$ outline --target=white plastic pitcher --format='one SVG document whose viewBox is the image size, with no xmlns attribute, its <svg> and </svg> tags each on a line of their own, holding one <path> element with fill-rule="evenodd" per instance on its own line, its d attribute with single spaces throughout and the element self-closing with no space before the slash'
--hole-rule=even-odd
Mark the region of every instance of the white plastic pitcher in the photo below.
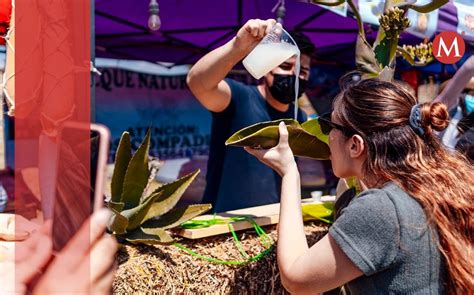
<svg viewBox="0 0 474 295">
<path fill-rule="evenodd" d="M 299 56 L 299 50 L 291 35 L 282 28 L 281 24 L 276 23 L 271 30 L 249 54 L 243 61 L 243 65 L 247 70 L 255 79 L 259 79 L 291 57 L 295 55 Z"/>
</svg>

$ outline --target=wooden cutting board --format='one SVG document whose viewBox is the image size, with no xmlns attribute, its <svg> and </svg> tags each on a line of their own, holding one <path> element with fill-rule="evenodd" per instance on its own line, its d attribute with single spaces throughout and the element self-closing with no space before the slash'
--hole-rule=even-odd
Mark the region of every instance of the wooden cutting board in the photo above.
<svg viewBox="0 0 474 295">
<path fill-rule="evenodd" d="M 225 213 L 203 215 L 196 218 L 193 220 L 203 220 L 215 218 L 226 218 L 236 216 L 250 216 L 261 226 L 277 224 L 279 219 L 279 215 L 280 203 L 273 204 L 248 208 L 223 212 Z M 185 238 L 192 239 L 197 239 L 212 236 L 228 233 L 230 232 L 228 224 L 217 224 L 209 227 L 196 229 L 181 229 L 177 231 L 177 234 Z M 231 222 L 234 230 L 237 231 L 253 228 L 252 224 L 246 221 Z M 314 204 L 313 200 L 310 198 L 308 199 L 303 199 L 301 204 Z"/>
</svg>

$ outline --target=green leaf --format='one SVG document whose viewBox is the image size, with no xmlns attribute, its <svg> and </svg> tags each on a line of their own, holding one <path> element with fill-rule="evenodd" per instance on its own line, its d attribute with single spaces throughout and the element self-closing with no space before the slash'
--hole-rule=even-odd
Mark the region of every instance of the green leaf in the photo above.
<svg viewBox="0 0 474 295">
<path fill-rule="evenodd" d="M 279 130 L 278 126 L 281 121 L 284 121 L 287 126 L 289 134 L 289 144 L 295 156 L 317 159 L 329 159 L 329 149 L 326 143 L 322 141 L 316 136 L 304 130 L 295 119 L 286 119 L 260 123 L 245 128 L 237 132 L 226 141 L 226 145 L 238 146 L 242 147 L 249 146 L 255 148 L 269 149 L 277 145 L 279 140 Z"/>
<path fill-rule="evenodd" d="M 121 235 L 125 233 L 128 225 L 128 219 L 124 216 L 119 213 L 119 212 L 112 208 L 110 208 L 113 214 L 111 218 L 110 222 L 107 226 L 109 231 L 116 235 Z"/>
<path fill-rule="evenodd" d="M 381 70 L 377 62 L 374 52 L 372 48 L 363 36 L 359 34 L 357 39 L 356 48 L 356 65 L 358 70 L 364 74 L 363 77 L 364 78 L 377 76 Z"/>
<path fill-rule="evenodd" d="M 195 171 L 171 183 L 165 184 L 157 189 L 152 193 L 159 193 L 160 197 L 154 201 L 150 209 L 147 213 L 144 222 L 154 217 L 160 216 L 170 211 L 177 203 L 182 196 L 185 191 L 195 178 L 200 172 L 200 169 Z M 148 198 L 144 199 L 148 201 Z"/>
<path fill-rule="evenodd" d="M 116 153 L 114 169 L 111 185 L 112 202 L 119 202 L 121 199 L 122 192 L 125 175 L 131 158 L 132 158 L 132 153 L 131 149 L 130 136 L 128 132 L 124 132 L 121 137 Z"/>
<path fill-rule="evenodd" d="M 320 220 L 327 223 L 331 224 L 333 222 L 334 218 L 333 214 L 334 208 L 334 204 L 332 203 L 325 203 L 321 204 L 308 204 L 302 205 L 302 213 L 304 221 L 309 220 Z"/>
<path fill-rule="evenodd" d="M 438 9 L 450 1 L 448 0 L 434 0 L 430 2 L 422 5 L 412 4 L 401 5 L 401 7 L 407 7 L 420 13 L 428 13 Z"/>
<path fill-rule="evenodd" d="M 171 211 L 162 216 L 157 219 L 151 219 L 142 224 L 142 229 L 153 228 L 170 229 L 180 225 L 185 222 L 194 218 L 206 212 L 212 208 L 211 204 L 201 204 L 199 205 L 190 205 L 185 207 L 177 208 L 172 209 Z"/>
<path fill-rule="evenodd" d="M 386 38 L 385 38 L 381 40 L 381 41 L 375 48 L 374 52 L 377 60 L 379 64 L 383 67 L 387 66 L 390 62 L 390 53 L 391 41 Z"/>
<path fill-rule="evenodd" d="M 346 1 L 344 0 L 311 0 L 312 3 L 315 4 L 327 6 L 337 6 L 342 4 Z"/>
<path fill-rule="evenodd" d="M 148 182 L 149 178 L 148 156 L 150 143 L 151 129 L 148 129 L 147 133 L 139 148 L 133 156 L 128 166 L 125 176 L 123 186 L 123 191 L 121 197 L 121 202 L 125 203 L 125 209 L 130 209 L 135 207 L 139 204 L 143 192 Z"/>
<path fill-rule="evenodd" d="M 295 125 L 300 125 L 297 121 L 293 119 L 284 119 L 276 121 L 271 121 L 259 123 L 252 125 L 240 130 L 232 135 L 225 143 L 227 145 L 232 145 L 246 139 L 250 136 L 263 129 L 270 126 L 275 126 L 275 122 L 281 122 L 285 122 L 286 126 Z M 259 143 L 261 148 L 267 149 L 272 147 L 276 145 L 274 141 L 275 137 L 273 135 L 266 140 L 265 134 L 260 134 L 261 138 Z M 254 145 L 251 147 L 258 147 Z M 242 144 L 238 146 L 243 146 Z"/>
<path fill-rule="evenodd" d="M 300 125 L 306 131 L 314 136 L 315 136 L 320 140 L 325 143 L 328 144 L 328 140 L 329 136 L 322 133 L 322 131 L 318 120 L 317 119 L 313 119 L 307 121 Z"/>
<path fill-rule="evenodd" d="M 116 202 L 110 201 L 107 203 L 107 207 L 111 209 L 113 209 L 119 212 L 121 212 L 123 209 L 125 205 L 125 204 L 121 202 Z"/>
<path fill-rule="evenodd" d="M 135 244 L 145 244 L 150 245 L 159 244 L 166 245 L 173 244 L 175 241 L 167 232 L 161 229 L 146 229 L 138 228 L 135 230 L 122 236 L 129 242 Z"/>
<path fill-rule="evenodd" d="M 129 223 L 127 227 L 127 231 L 131 231 L 139 227 L 142 222 L 144 221 L 147 214 L 155 201 L 161 196 L 162 192 L 157 192 L 151 194 L 144 202 L 139 204 L 138 206 L 131 209 L 125 210 L 121 212 L 129 221 Z"/>
</svg>

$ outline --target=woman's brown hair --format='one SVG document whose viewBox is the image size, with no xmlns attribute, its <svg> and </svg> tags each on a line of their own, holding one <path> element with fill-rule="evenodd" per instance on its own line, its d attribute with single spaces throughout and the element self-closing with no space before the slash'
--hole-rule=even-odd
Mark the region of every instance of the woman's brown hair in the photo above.
<svg viewBox="0 0 474 295">
<path fill-rule="evenodd" d="M 363 167 L 365 175 L 375 175 L 380 178 L 375 187 L 392 180 L 421 204 L 429 221 L 438 232 L 440 249 L 447 267 L 447 290 L 449 294 L 472 294 L 474 290 L 474 260 L 473 253 L 474 231 L 474 168 L 462 154 L 448 152 L 442 145 L 435 132 L 444 130 L 450 121 L 446 106 L 440 103 L 422 103 L 419 110 L 422 132 L 416 132 L 409 122 L 412 107 L 417 103 L 415 97 L 398 85 L 374 79 L 367 79 L 343 88 L 342 92 L 334 100 L 334 115 L 343 125 L 351 128 L 364 138 L 367 148 L 367 158 Z"/>
</svg>

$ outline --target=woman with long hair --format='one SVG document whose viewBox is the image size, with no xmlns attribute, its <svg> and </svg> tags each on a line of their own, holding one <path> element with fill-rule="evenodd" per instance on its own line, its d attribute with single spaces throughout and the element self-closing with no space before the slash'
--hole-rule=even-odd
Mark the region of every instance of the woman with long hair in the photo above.
<svg viewBox="0 0 474 295">
<path fill-rule="evenodd" d="M 398 85 L 374 79 L 368 79 L 342 87 L 342 92 L 335 98 L 332 115 L 319 117 L 322 131 L 329 135 L 329 144 L 334 174 L 340 178 L 357 177 L 366 189 L 351 200 L 331 227 L 328 234 L 310 248 L 307 243 L 301 213 L 299 174 L 288 141 L 288 133 L 284 124 L 280 124 L 280 143 L 270 150 L 245 149 L 282 175 L 281 203 L 277 254 L 282 283 L 292 293 L 312 293 L 326 291 L 345 284 L 352 294 L 385 294 L 389 293 L 412 294 L 474 294 L 474 260 L 473 253 L 474 225 L 474 169 L 463 156 L 447 152 L 434 132 L 445 129 L 449 120 L 446 105 L 439 103 L 417 104 L 415 97 Z"/>
</svg>

